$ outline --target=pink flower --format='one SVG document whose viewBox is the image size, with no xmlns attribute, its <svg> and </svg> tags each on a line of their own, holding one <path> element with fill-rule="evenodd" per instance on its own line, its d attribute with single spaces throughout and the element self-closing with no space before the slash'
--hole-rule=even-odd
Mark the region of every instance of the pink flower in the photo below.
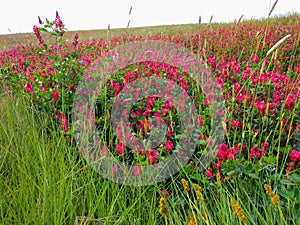
<svg viewBox="0 0 300 225">
<path fill-rule="evenodd" d="M 293 150 L 290 154 L 289 158 L 290 156 L 290 161 L 295 161 L 295 162 L 299 161 L 300 163 L 300 151 Z"/>
<path fill-rule="evenodd" d="M 216 86 L 219 88 L 223 88 L 224 87 L 224 83 L 222 79 L 220 78 L 219 77 L 216 81 Z"/>
<path fill-rule="evenodd" d="M 59 97 L 60 94 L 61 93 L 55 90 L 52 92 L 52 98 L 53 96 L 52 103 L 53 104 L 55 104 L 57 101 Z"/>
<path fill-rule="evenodd" d="M 148 97 L 147 95 L 147 104 L 151 106 L 152 105 L 154 104 L 154 98 L 153 97 L 149 95 Z"/>
<path fill-rule="evenodd" d="M 266 111 L 266 103 L 263 101 L 256 100 L 255 103 L 256 106 L 258 110 L 260 115 L 264 115 Z"/>
<path fill-rule="evenodd" d="M 213 172 L 212 168 L 210 166 L 206 172 L 206 177 L 209 178 L 213 178 L 215 175 Z"/>
<path fill-rule="evenodd" d="M 138 176 L 142 174 L 142 169 L 140 165 L 138 164 L 137 163 L 133 169 L 133 176 Z"/>
<path fill-rule="evenodd" d="M 294 104 L 296 100 L 296 97 L 290 94 L 287 96 L 287 98 L 285 104 L 286 110 L 288 111 L 292 111 L 294 107 Z"/>
<path fill-rule="evenodd" d="M 58 27 L 60 31 L 63 31 L 63 27 L 64 25 L 61 19 L 60 18 L 60 17 L 57 11 L 56 10 L 56 14 L 55 25 L 57 29 Z"/>
<path fill-rule="evenodd" d="M 268 154 L 267 151 L 268 146 L 269 148 L 269 143 L 267 142 L 263 142 L 262 141 L 261 146 L 262 155 L 265 156 Z"/>
<path fill-rule="evenodd" d="M 39 32 L 39 28 L 35 25 L 34 24 L 33 30 L 35 35 L 38 39 L 39 40 L 39 44 L 42 44 L 40 45 L 44 44 L 44 40 L 42 38 L 41 34 Z"/>
<path fill-rule="evenodd" d="M 44 92 L 48 90 L 44 83 L 42 83 L 40 87 L 41 92 Z"/>
<path fill-rule="evenodd" d="M 164 190 L 161 191 L 164 196 L 166 197 L 170 196 L 169 195 L 168 191 Z"/>
<path fill-rule="evenodd" d="M 238 120 L 234 119 L 233 121 L 232 119 L 231 125 L 232 127 L 236 127 L 237 129 L 240 125 L 240 122 Z"/>
<path fill-rule="evenodd" d="M 219 146 L 219 148 L 217 152 L 217 157 L 219 160 L 220 161 L 226 162 L 228 159 L 235 160 L 235 156 L 239 153 L 238 152 L 235 148 L 230 148 L 228 149 L 227 145 L 225 143 L 221 143 Z"/>
<path fill-rule="evenodd" d="M 251 148 L 249 155 L 251 158 L 258 158 L 258 160 L 261 156 L 261 153 L 259 148 L 257 146 L 253 146 L 255 147 Z"/>
<path fill-rule="evenodd" d="M 201 127 L 203 125 L 204 121 L 202 117 L 200 116 L 198 116 L 197 121 L 197 122 Z"/>
<path fill-rule="evenodd" d="M 113 175 L 117 174 L 118 170 L 119 169 L 115 166 L 114 165 L 111 169 L 111 174 Z"/>
<path fill-rule="evenodd" d="M 164 146 L 167 151 L 171 151 L 173 149 L 174 145 L 172 142 L 173 141 L 168 140 L 166 141 Z"/>
<path fill-rule="evenodd" d="M 119 156 L 123 156 L 124 152 L 126 151 L 126 147 L 124 143 L 123 142 L 119 142 L 121 143 L 118 143 L 117 147 L 117 151 L 119 155 Z"/>
<path fill-rule="evenodd" d="M 174 136 L 174 133 L 172 129 L 170 128 L 167 133 L 167 137 L 169 137 L 169 138 Z"/>
<path fill-rule="evenodd" d="M 206 140 L 207 138 L 205 134 L 200 134 L 198 138 L 198 140 Z"/>
<path fill-rule="evenodd" d="M 74 47 L 76 47 L 78 43 L 78 33 L 76 33 L 74 37 L 73 43 L 72 43 Z"/>
<path fill-rule="evenodd" d="M 251 56 L 251 59 L 252 63 L 258 63 L 259 61 L 259 57 L 255 54 Z"/>
<path fill-rule="evenodd" d="M 147 153 L 147 160 L 150 165 L 152 165 L 156 163 L 157 161 L 157 157 L 158 155 L 156 150 L 149 150 L 145 153 Z"/>
<path fill-rule="evenodd" d="M 108 147 L 105 145 L 104 145 L 101 150 L 101 157 L 105 157 L 109 156 L 109 154 Z"/>
<path fill-rule="evenodd" d="M 169 111 L 172 111 L 174 107 L 174 105 L 170 102 L 167 100 L 166 102 L 165 100 L 164 107 L 166 108 L 171 110 Z"/>
<path fill-rule="evenodd" d="M 167 115 L 168 114 L 168 110 L 166 108 L 162 108 L 161 113 L 163 115 Z"/>
<path fill-rule="evenodd" d="M 61 113 L 59 116 L 59 119 L 62 126 L 62 129 L 64 132 L 68 132 L 69 129 L 67 116 L 65 114 Z"/>
<path fill-rule="evenodd" d="M 117 83 L 117 85 L 116 83 L 113 87 L 115 91 L 114 95 L 115 97 L 118 96 L 119 93 L 122 88 L 122 86 L 121 85 Z"/>
<path fill-rule="evenodd" d="M 25 88 L 24 92 L 26 93 L 30 93 L 34 94 L 33 88 L 31 84 L 32 83 L 27 82 L 25 86 Z"/>
<path fill-rule="evenodd" d="M 38 36 L 39 35 L 39 31 L 37 26 L 35 25 L 34 24 L 33 30 L 35 35 Z"/>
</svg>

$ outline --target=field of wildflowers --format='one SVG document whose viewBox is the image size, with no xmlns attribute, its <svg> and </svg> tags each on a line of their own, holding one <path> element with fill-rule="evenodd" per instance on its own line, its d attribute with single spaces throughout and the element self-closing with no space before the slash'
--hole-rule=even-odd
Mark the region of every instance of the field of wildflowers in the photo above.
<svg viewBox="0 0 300 225">
<path fill-rule="evenodd" d="M 300 224 L 300 118 L 300 31 L 300 18 L 298 14 L 258 21 L 254 20 L 228 24 L 200 24 L 181 32 L 160 32 L 142 35 L 129 34 L 110 37 L 110 29 L 105 37 L 98 40 L 80 40 L 81 36 L 76 33 L 70 42 L 65 38 L 66 28 L 57 11 L 54 21 L 38 19 L 39 24 L 32 28 L 38 42 L 28 45 L 20 45 L 0 52 L 1 107 L 0 112 L 0 220 L 5 224 L 241 224 Z M 93 161 L 100 160 L 111 154 L 120 161 L 133 166 L 133 177 L 143 176 L 142 167 L 157 164 L 174 154 L 185 155 L 177 150 L 182 136 L 182 128 L 186 118 L 180 118 L 181 103 L 175 104 L 162 96 L 151 94 L 137 100 L 130 111 L 122 110 L 123 116 L 128 115 L 127 131 L 115 121 L 109 123 L 112 116 L 113 102 L 126 85 L 138 79 L 155 77 L 167 79 L 180 86 L 192 99 L 197 113 L 195 120 L 198 126 L 195 150 L 181 170 L 164 181 L 147 186 L 129 187 L 103 178 L 89 166 L 82 154 L 84 150 L 78 148 L 73 130 L 72 111 L 86 109 L 87 102 L 74 102 L 78 84 L 82 79 L 89 80 L 86 73 L 96 60 L 105 59 L 111 50 L 125 44 L 144 41 L 159 41 L 176 44 L 193 52 L 207 67 L 215 80 L 214 85 L 221 90 L 225 104 L 224 109 L 217 109 L 215 113 L 222 118 L 217 124 L 222 130 L 222 142 L 217 146 L 212 162 L 203 170 L 201 166 L 201 157 L 214 142 L 210 136 L 212 126 L 211 117 L 213 112 L 211 99 L 206 96 L 202 89 L 185 70 L 165 62 L 145 61 L 128 65 L 109 77 L 96 98 L 95 113 L 87 111 L 90 123 L 97 128 L 98 136 L 93 145 L 103 144 L 100 152 L 92 154 Z M 149 138 L 154 124 L 165 131 L 166 135 L 161 138 L 159 145 L 143 150 L 136 146 L 132 150 L 124 143 L 129 140 Z M 110 174 L 120 174 L 117 167 L 111 166 Z M 50 40 L 43 35 L 51 35 Z"/>
</svg>

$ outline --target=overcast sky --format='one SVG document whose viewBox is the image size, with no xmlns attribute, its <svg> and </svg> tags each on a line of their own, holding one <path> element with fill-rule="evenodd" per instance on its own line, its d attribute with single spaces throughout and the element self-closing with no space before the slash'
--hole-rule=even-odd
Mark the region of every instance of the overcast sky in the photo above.
<svg viewBox="0 0 300 225">
<path fill-rule="evenodd" d="M 245 19 L 266 17 L 270 8 L 276 0 L 177 0 L 97 0 L 85 0 L 81 1 L 71 0 L 2 0 L 0 18 L 0 34 L 27 32 L 32 32 L 33 25 L 38 24 L 37 18 L 39 15 L 43 21 L 46 17 L 50 20 L 55 19 L 55 11 L 58 11 L 62 20 L 66 25 L 66 29 L 73 30 L 100 29 L 106 29 L 110 23 L 110 28 L 125 28 L 130 18 L 130 27 L 177 24 L 197 23 L 201 14 L 203 24 L 207 22 L 213 14 L 213 22 L 229 22 L 239 18 L 243 14 Z M 279 0 L 279 1 L 272 15 L 284 14 L 291 12 L 300 12 L 300 0 Z M 133 7 L 131 15 L 128 15 L 131 5 Z"/>
</svg>

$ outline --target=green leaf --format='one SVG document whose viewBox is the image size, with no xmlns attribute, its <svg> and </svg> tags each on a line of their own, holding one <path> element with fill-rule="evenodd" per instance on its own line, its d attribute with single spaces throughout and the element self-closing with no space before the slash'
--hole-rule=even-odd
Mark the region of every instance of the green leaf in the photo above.
<svg viewBox="0 0 300 225">
<path fill-rule="evenodd" d="M 49 60 L 59 61 L 58 60 L 58 56 L 48 56 Z"/>
<path fill-rule="evenodd" d="M 293 199 L 294 197 L 294 192 L 291 190 L 278 190 L 277 192 L 279 195 L 288 199 Z"/>
<path fill-rule="evenodd" d="M 300 184 L 300 175 L 296 173 L 293 174 L 288 176 L 289 179 L 296 184 Z"/>
<path fill-rule="evenodd" d="M 260 178 L 255 174 L 251 173 L 247 173 L 248 176 L 254 179 L 260 180 Z"/>
<path fill-rule="evenodd" d="M 296 185 L 294 183 L 289 181 L 285 179 L 281 179 L 281 181 L 280 182 L 285 185 Z"/>
</svg>

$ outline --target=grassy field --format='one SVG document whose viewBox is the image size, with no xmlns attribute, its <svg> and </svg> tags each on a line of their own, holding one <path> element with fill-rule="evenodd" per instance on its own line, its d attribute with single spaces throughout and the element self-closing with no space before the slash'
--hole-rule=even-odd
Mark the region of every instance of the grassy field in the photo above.
<svg viewBox="0 0 300 225">
<path fill-rule="evenodd" d="M 195 24 L 107 30 L 61 32 L 63 36 L 54 36 L 41 30 L 37 33 L 0 35 L 0 105 L 0 224 L 126 224 L 130 225 L 163 224 L 231 224 L 300 225 L 300 118 L 300 50 L 300 15 L 294 15 L 224 24 Z M 225 101 L 225 112 L 220 113 L 222 120 L 221 124 L 224 140 L 217 146 L 214 161 L 203 171 L 199 170 L 201 156 L 211 144 L 210 136 L 212 107 L 204 94 L 186 72 L 163 63 L 142 62 L 130 65 L 113 75 L 99 95 L 95 122 L 102 135 L 96 141 L 104 144 L 112 155 L 121 161 L 130 162 L 135 166 L 156 164 L 168 157 L 178 144 L 181 137 L 177 111 L 164 99 L 149 100 L 150 96 L 136 103 L 136 108 L 131 113 L 133 127 L 130 132 L 139 138 L 145 138 L 150 115 L 155 113 L 167 124 L 168 134 L 159 148 L 142 153 L 138 153 L 122 145 L 122 141 L 117 139 L 111 126 L 108 122 L 112 108 L 108 103 L 115 97 L 126 82 L 131 79 L 155 75 L 171 79 L 186 90 L 193 99 L 199 116 L 197 120 L 201 129 L 197 137 L 197 148 L 188 163 L 177 173 L 164 181 L 147 186 L 126 186 L 104 178 L 89 165 L 76 142 L 72 129 L 71 110 L 79 106 L 73 103 L 77 85 L 93 62 L 102 57 L 110 50 L 127 43 L 146 40 L 157 40 L 180 44 L 203 60 L 216 79 L 215 85 L 222 90 Z M 41 34 L 45 45 L 39 43 L 36 37 Z M 80 38 L 74 39 L 76 32 Z"/>
</svg>

